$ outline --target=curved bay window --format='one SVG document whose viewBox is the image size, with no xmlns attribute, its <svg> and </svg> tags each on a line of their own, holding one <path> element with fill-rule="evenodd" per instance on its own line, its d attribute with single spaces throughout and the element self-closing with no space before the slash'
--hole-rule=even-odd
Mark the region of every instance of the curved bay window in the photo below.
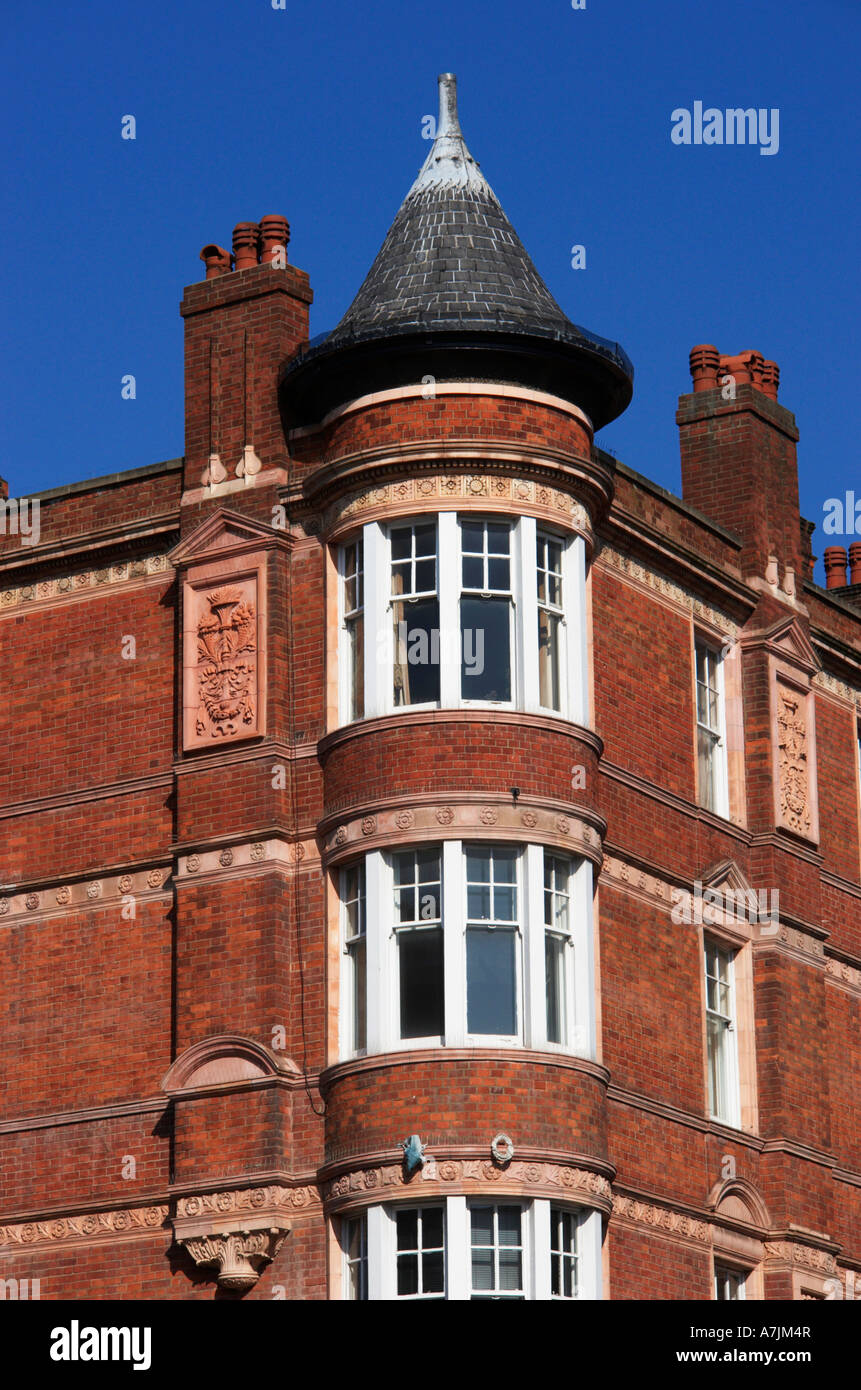
<svg viewBox="0 0 861 1390">
<path fill-rule="evenodd" d="M 493 518 L 443 512 L 435 515 L 384 524 L 371 522 L 340 549 L 340 715 L 342 722 L 390 713 L 403 708 L 502 707 L 553 713 L 584 724 L 588 719 L 585 631 L 585 546 L 581 537 L 558 534 L 537 524 L 533 517 Z"/>
<path fill-rule="evenodd" d="M 341 1057 L 416 1047 L 487 1045 L 519 1046 L 595 1057 L 593 988 L 592 869 L 590 861 L 570 858 L 538 845 L 516 846 L 453 841 L 388 852 L 373 851 L 340 870 L 342 959 Z"/>
<path fill-rule="evenodd" d="M 450 1196 L 426 1203 L 373 1206 L 358 1217 L 340 1219 L 339 1236 L 342 1255 L 342 1294 L 347 1300 L 429 1300 L 494 1301 L 601 1299 L 601 1217 L 598 1211 L 562 1206 L 543 1199 L 491 1201 L 465 1196 Z"/>
</svg>

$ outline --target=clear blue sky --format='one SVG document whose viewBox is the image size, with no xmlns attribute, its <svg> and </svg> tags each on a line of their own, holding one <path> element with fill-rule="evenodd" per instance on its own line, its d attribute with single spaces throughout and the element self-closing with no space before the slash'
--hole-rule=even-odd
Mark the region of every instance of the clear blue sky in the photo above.
<svg viewBox="0 0 861 1390">
<path fill-rule="evenodd" d="M 554 295 L 573 320 L 623 344 L 637 368 L 634 402 L 597 442 L 666 487 L 679 492 L 676 396 L 690 388 L 686 355 L 694 343 L 713 342 L 727 354 L 754 347 L 781 366 L 781 399 L 799 422 L 802 510 L 818 527 L 813 547 L 821 556 L 824 499 L 861 486 L 859 461 L 858 78 L 861 5 L 855 0 L 726 0 L 591 0 L 578 12 L 568 0 L 442 0 L 420 5 L 401 0 L 288 0 L 285 12 L 265 0 L 58 3 L 6 7 L 2 39 L 2 111 L 6 172 L 2 197 L 5 323 L 0 364 L 3 434 L 0 470 L 16 495 L 183 454 L 182 287 L 203 277 L 198 251 L 210 240 L 229 247 L 233 224 L 277 211 L 291 222 L 290 260 L 309 272 L 315 293 L 311 334 L 333 327 L 358 287 L 427 151 L 421 118 L 436 111 L 437 72 L 456 71 L 465 138 Z M 670 142 L 671 112 L 700 100 L 707 106 L 780 109 L 780 152 L 764 157 L 755 147 L 679 147 Z M 571 269 L 570 247 L 586 245 L 587 269 Z M 137 399 L 120 399 L 124 373 L 137 377 Z M 136 116 L 137 140 L 119 138 L 125 114 Z"/>
</svg>

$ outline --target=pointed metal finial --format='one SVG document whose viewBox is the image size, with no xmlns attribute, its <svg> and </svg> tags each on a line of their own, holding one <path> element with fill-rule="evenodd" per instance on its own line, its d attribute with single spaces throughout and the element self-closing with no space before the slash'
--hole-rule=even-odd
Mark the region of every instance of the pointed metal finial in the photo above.
<svg viewBox="0 0 861 1390">
<path fill-rule="evenodd" d="M 438 81 L 439 89 L 439 115 L 437 132 L 438 136 L 460 136 L 461 132 L 459 124 L 457 108 L 457 79 L 454 73 L 444 73 L 439 75 Z"/>
</svg>

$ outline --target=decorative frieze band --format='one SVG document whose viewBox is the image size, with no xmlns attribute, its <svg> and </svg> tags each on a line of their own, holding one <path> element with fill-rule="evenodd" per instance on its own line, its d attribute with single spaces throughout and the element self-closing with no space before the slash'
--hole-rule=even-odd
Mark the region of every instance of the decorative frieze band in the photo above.
<svg viewBox="0 0 861 1390">
<path fill-rule="evenodd" d="M 357 1170 L 340 1175 L 326 1184 L 323 1194 L 327 1209 L 336 1211 L 348 1207 L 372 1205 L 420 1187 L 423 1199 L 446 1192 L 467 1191 L 492 1187 L 501 1193 L 509 1192 L 537 1197 L 569 1197 L 609 1211 L 612 1192 L 609 1181 L 600 1174 L 576 1167 L 542 1161 L 514 1160 L 502 1166 L 489 1159 L 438 1159 L 429 1155 L 421 1169 L 411 1179 L 405 1179 L 403 1164 L 394 1164 Z"/>
<path fill-rule="evenodd" d="M 393 808 L 344 821 L 328 831 L 325 843 L 326 857 L 341 858 L 360 848 L 365 851 L 390 843 L 414 839 L 441 838 L 482 835 L 492 830 L 495 837 L 520 841 L 535 838 L 572 849 L 598 862 L 601 851 L 601 837 L 597 828 L 583 817 L 568 810 L 563 812 L 558 805 L 549 808 L 540 804 L 460 800 L 449 803 Z"/>
<path fill-rule="evenodd" d="M 294 869 L 298 863 L 311 862 L 319 859 L 319 852 L 313 839 L 291 842 L 278 837 L 268 839 L 214 848 L 180 856 L 178 862 L 177 879 L 182 882 L 215 874 L 222 875 L 251 868 L 276 867 Z"/>
<path fill-rule="evenodd" d="M 168 1205 L 155 1205 L 144 1207 L 92 1213 L 81 1216 L 54 1218 L 44 1221 L 0 1226 L 0 1247 L 26 1247 L 72 1240 L 80 1241 L 151 1233 L 165 1224 L 169 1210 Z"/>
<path fill-rule="evenodd" d="M 828 956 L 825 961 L 826 976 L 835 984 L 843 986 L 852 992 L 861 994 L 861 969 L 847 963 L 832 956 Z"/>
<path fill-rule="evenodd" d="M 616 1194 L 613 1199 L 612 1221 L 620 1220 L 653 1229 L 679 1237 L 704 1243 L 711 1243 L 711 1224 L 666 1207 Z"/>
<path fill-rule="evenodd" d="M 792 1264 L 825 1275 L 836 1275 L 837 1269 L 835 1257 L 827 1251 L 795 1242 L 787 1241 L 766 1241 L 764 1246 L 765 1260 Z"/>
<path fill-rule="evenodd" d="M 692 614 L 720 630 L 731 640 L 736 640 L 740 632 L 739 625 L 720 610 L 702 601 L 693 591 L 605 543 L 603 543 L 597 560 L 669 599 Z"/>
<path fill-rule="evenodd" d="M 324 529 L 331 534 L 356 517 L 363 517 L 366 521 L 404 507 L 429 506 L 432 510 L 444 502 L 457 506 L 473 502 L 477 505 L 497 503 L 508 511 L 520 511 L 525 507 L 549 520 L 559 520 L 591 540 L 592 532 L 591 521 L 586 507 L 570 494 L 541 481 L 493 472 L 441 472 L 386 483 L 352 492 L 332 505 L 325 514 Z"/>
<path fill-rule="evenodd" d="M 291 1230 L 296 1213 L 319 1202 L 316 1188 L 272 1185 L 264 1187 L 188 1195 L 179 1198 L 173 1223 L 176 1242 L 186 1248 L 197 1265 L 216 1267 L 215 1278 L 221 1288 L 243 1291 L 254 1285 L 264 1264 L 270 1262 Z"/>
<path fill-rule="evenodd" d="M 22 585 L 0 588 L 0 613 L 27 605 L 35 605 L 75 596 L 88 591 L 111 588 L 120 584 L 154 575 L 172 573 L 172 567 L 163 553 L 128 561 L 78 572 L 74 574 L 48 577 Z"/>
<path fill-rule="evenodd" d="M 268 1212 L 275 1211 L 293 1215 L 298 1211 L 320 1203 L 318 1189 L 313 1186 L 296 1186 L 271 1185 L 264 1187 L 231 1190 L 183 1196 L 178 1199 L 176 1221 L 215 1219 L 216 1223 L 222 1219 L 237 1216 L 253 1215 L 263 1210 Z"/>
<path fill-rule="evenodd" d="M 61 883 L 32 890 L 0 894 L 0 919 L 7 924 L 22 918 L 39 918 L 60 912 L 76 911 L 81 909 L 114 905 L 118 908 L 124 906 L 124 899 L 139 899 L 159 893 L 169 887 L 170 869 L 165 867 L 155 867 L 147 870 L 118 875 L 114 874 L 71 883 Z"/>
<path fill-rule="evenodd" d="M 813 685 L 845 701 L 861 712 L 861 692 L 823 670 L 819 670 L 813 674 L 811 681 Z"/>
</svg>

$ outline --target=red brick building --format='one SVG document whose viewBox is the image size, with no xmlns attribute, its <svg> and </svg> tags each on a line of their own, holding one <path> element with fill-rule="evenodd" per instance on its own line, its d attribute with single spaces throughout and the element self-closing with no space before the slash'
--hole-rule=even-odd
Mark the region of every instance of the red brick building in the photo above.
<svg viewBox="0 0 861 1390">
<path fill-rule="evenodd" d="M 861 956 L 858 727 L 861 678 L 858 557 L 828 553 L 829 589 L 812 582 L 811 527 L 799 517 L 794 416 L 778 399 L 778 368 L 755 352 L 692 351 L 693 390 L 679 399 L 682 499 L 603 453 L 592 436 L 628 405 L 634 373 L 622 349 L 573 325 L 551 297 L 461 138 L 451 77 L 442 78 L 438 137 L 354 303 L 333 333 L 309 343 L 309 279 L 287 261 L 288 223 L 275 215 L 236 227 L 233 252 L 205 247 L 206 278 L 185 290 L 187 427 L 184 458 L 41 493 L 37 529 L 24 538 L 5 502 L 0 601 L 4 711 L 0 932 L 4 1010 L 0 1136 L 0 1275 L 20 1298 L 35 1279 L 42 1298 L 389 1298 L 788 1299 L 853 1297 L 861 1266 L 861 1152 L 855 1113 Z"/>
</svg>

